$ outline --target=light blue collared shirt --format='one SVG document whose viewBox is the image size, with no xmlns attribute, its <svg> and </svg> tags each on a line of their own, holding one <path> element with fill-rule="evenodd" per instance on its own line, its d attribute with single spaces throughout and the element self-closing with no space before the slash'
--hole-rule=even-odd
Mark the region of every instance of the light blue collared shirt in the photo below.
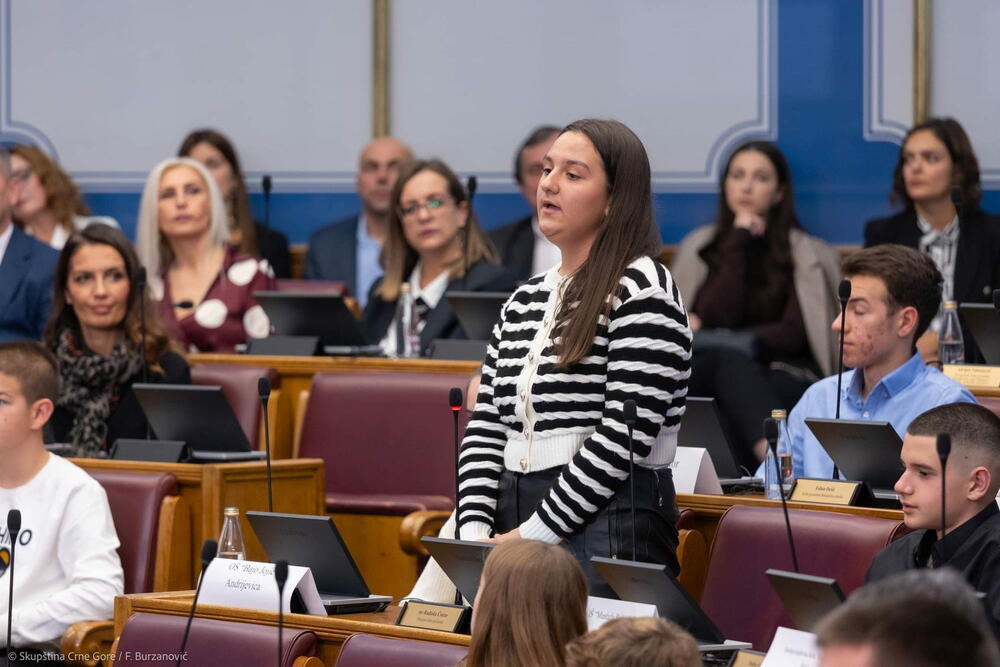
<svg viewBox="0 0 1000 667">
<path fill-rule="evenodd" d="M 363 212 L 358 219 L 356 239 L 356 280 L 357 292 L 356 297 L 362 309 L 365 307 L 371 285 L 384 273 L 379 263 L 379 258 L 381 247 L 379 242 L 368 236 L 366 229 L 366 220 Z"/>
<path fill-rule="evenodd" d="M 908 361 L 881 379 L 864 399 L 861 395 L 862 373 L 852 370 L 844 373 L 841 394 L 841 419 L 853 420 L 888 421 L 902 438 L 911 421 L 924 412 L 940 405 L 957 402 L 977 402 L 965 387 L 924 363 L 919 354 L 914 354 Z M 807 477 L 828 479 L 832 477 L 834 463 L 805 423 L 806 418 L 835 418 L 837 375 L 832 375 L 811 385 L 788 416 L 788 431 L 792 446 L 793 465 L 796 478 Z M 763 463 L 757 472 L 758 477 L 764 478 Z"/>
</svg>

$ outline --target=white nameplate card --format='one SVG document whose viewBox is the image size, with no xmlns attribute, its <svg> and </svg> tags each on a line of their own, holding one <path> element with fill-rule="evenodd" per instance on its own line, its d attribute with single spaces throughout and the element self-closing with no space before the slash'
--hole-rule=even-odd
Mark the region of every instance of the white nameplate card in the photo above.
<svg viewBox="0 0 1000 667">
<path fill-rule="evenodd" d="M 692 493 L 717 495 L 722 494 L 722 489 L 713 463 L 709 454 L 705 448 L 677 446 L 674 460 L 670 465 L 672 472 L 675 492 L 681 494 L 692 494 Z"/>
<path fill-rule="evenodd" d="M 199 603 L 265 611 L 278 612 L 278 589 L 274 574 L 274 564 L 252 561 L 215 558 L 204 572 Z M 308 614 L 326 616 L 326 612 L 309 568 L 290 565 L 282 599 L 282 611 L 289 613 L 293 596 L 297 591 Z"/>
<path fill-rule="evenodd" d="M 761 667 L 817 667 L 819 663 L 819 650 L 816 640 L 816 635 L 811 633 L 779 626 Z"/>
<path fill-rule="evenodd" d="M 587 613 L 588 631 L 596 630 L 607 621 L 617 618 L 652 617 L 658 616 L 656 605 L 618 600 L 592 596 L 588 596 Z"/>
</svg>

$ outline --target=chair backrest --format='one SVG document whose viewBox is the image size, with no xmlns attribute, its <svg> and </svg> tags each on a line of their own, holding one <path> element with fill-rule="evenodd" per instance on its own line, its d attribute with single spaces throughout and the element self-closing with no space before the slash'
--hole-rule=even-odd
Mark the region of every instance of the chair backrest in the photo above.
<svg viewBox="0 0 1000 667">
<path fill-rule="evenodd" d="M 794 627 L 764 573 L 769 568 L 793 570 L 783 513 L 780 507 L 761 507 L 734 505 L 721 518 L 711 548 L 705 585 L 700 604 L 728 639 L 751 642 L 757 650 L 767 650 L 778 625 Z M 873 557 L 884 547 L 907 531 L 901 520 L 866 517 L 843 513 L 807 510 L 788 510 L 801 573 L 834 578 L 846 596 L 861 585 Z"/>
<path fill-rule="evenodd" d="M 124 592 L 128 594 L 153 592 L 160 511 L 164 498 L 178 494 L 178 481 L 172 473 L 148 473 L 102 470 L 88 470 L 89 474 L 99 482 L 105 490 L 120 543 L 118 551 L 124 574 Z"/>
<path fill-rule="evenodd" d="M 389 665 L 403 667 L 454 667 L 468 652 L 467 647 L 440 643 L 409 640 L 393 639 L 362 633 L 357 633 L 349 636 L 341 647 L 335 667 L 383 667 Z"/>
<path fill-rule="evenodd" d="M 990 396 L 977 396 L 976 399 L 979 403 L 1000 417 L 1000 397 Z"/>
<path fill-rule="evenodd" d="M 278 640 L 276 627 L 238 622 L 199 618 L 195 618 L 192 623 L 186 647 L 186 659 L 181 664 L 194 666 L 203 665 L 239 665 L 243 667 L 273 667 L 276 661 Z M 182 642 L 186 616 L 136 613 L 127 620 L 118 642 L 115 665 L 121 667 L 160 667 L 164 664 L 163 655 L 176 655 Z M 291 667 L 301 656 L 314 656 L 316 649 L 316 637 L 314 632 L 285 627 L 282 638 L 282 666 Z"/>
<path fill-rule="evenodd" d="M 221 387 L 253 449 L 258 448 L 262 409 L 258 389 L 258 379 L 267 376 L 274 390 L 280 386 L 280 377 L 275 369 L 268 367 L 248 366 L 232 364 L 199 364 L 191 367 L 192 383 L 199 385 L 209 385 Z"/>
<path fill-rule="evenodd" d="M 439 374 L 408 372 L 350 372 L 346 373 L 319 373 L 314 376 L 302 425 L 299 456 L 323 458 L 326 463 L 327 492 L 363 494 L 404 494 L 445 496 L 454 500 L 455 458 L 453 417 L 448 402 L 450 388 L 458 387 L 465 391 L 469 377 L 463 374 Z M 459 436 L 464 431 L 466 416 L 463 409 L 459 413 Z"/>
</svg>

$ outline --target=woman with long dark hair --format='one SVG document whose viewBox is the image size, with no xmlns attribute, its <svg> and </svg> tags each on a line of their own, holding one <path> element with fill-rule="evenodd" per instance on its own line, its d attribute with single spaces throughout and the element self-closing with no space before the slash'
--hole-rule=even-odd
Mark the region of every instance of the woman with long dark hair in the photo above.
<svg viewBox="0 0 1000 667">
<path fill-rule="evenodd" d="M 868 221 L 865 227 L 865 247 L 886 243 L 897 243 L 929 254 L 944 278 L 942 301 L 991 303 L 993 290 L 1000 287 L 1000 219 L 980 209 L 982 193 L 978 161 L 970 139 L 960 124 L 952 118 L 931 118 L 913 127 L 904 140 L 894 172 L 891 201 L 904 207 L 902 211 L 892 216 Z M 940 317 L 936 317 L 927 331 L 916 343 L 925 361 L 932 363 L 938 362 L 938 337 Z M 981 356 L 967 329 L 964 335 L 966 362 L 981 361 Z"/>
<path fill-rule="evenodd" d="M 838 259 L 830 246 L 803 231 L 796 215 L 790 169 L 781 151 L 772 143 L 756 141 L 739 146 L 731 155 L 720 177 L 716 222 L 694 230 L 681 243 L 672 270 L 689 310 L 695 340 L 690 395 L 715 397 L 740 448 L 740 462 L 752 471 L 765 453 L 760 424 L 773 408 L 791 409 L 811 382 L 836 371 L 836 346 L 830 324 L 837 313 L 836 292 L 840 276 Z"/>
<path fill-rule="evenodd" d="M 634 545 L 638 560 L 666 564 L 669 572 L 677 573 L 674 489 L 670 472 L 687 389 L 691 335 L 680 296 L 668 270 L 658 262 L 661 243 L 653 214 L 649 159 L 639 138 L 618 121 L 585 119 L 566 126 L 547 153 L 537 195 L 539 229 L 561 250 L 561 264 L 523 284 L 505 304 L 488 348 L 477 403 L 461 448 L 458 523 L 464 539 L 492 539 L 500 543 L 519 537 L 566 545 L 584 568 L 593 595 L 614 595 L 590 563 L 591 555 L 630 557 Z M 629 496 L 629 429 L 624 420 L 624 402 L 632 400 L 637 407 L 632 439 L 634 443 L 635 531 L 631 524 Z"/>
<path fill-rule="evenodd" d="M 117 438 L 144 438 L 148 432 L 145 417 L 131 389 L 133 383 L 143 381 L 143 359 L 147 368 L 147 381 L 190 384 L 189 368 L 183 357 L 173 349 L 147 291 L 135 289 L 134 281 L 139 262 L 131 244 L 121 231 L 106 225 L 92 225 L 69 236 L 60 256 L 54 279 L 53 316 L 46 330 L 45 343 L 59 361 L 60 389 L 55 411 L 50 422 L 50 434 L 55 441 L 73 443 L 77 456 L 100 457 Z M 140 315 L 141 306 L 145 309 L 145 337 Z"/>
</svg>

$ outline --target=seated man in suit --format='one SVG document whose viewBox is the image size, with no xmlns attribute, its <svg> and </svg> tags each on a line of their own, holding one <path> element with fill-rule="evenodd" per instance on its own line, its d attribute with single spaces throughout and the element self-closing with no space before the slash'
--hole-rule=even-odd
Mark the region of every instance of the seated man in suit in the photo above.
<svg viewBox="0 0 1000 667">
<path fill-rule="evenodd" d="M 825 617 L 815 630 L 821 652 L 820 667 L 985 667 L 1000 664 L 1000 656 L 982 607 L 974 592 L 956 572 L 945 569 L 932 571 L 912 571 L 857 589 L 847 601 Z"/>
<path fill-rule="evenodd" d="M 489 234 L 500 255 L 501 263 L 510 270 L 518 282 L 524 282 L 533 276 L 543 272 L 560 263 L 561 257 L 558 248 L 541 233 L 538 226 L 536 201 L 538 185 L 542 174 L 542 160 L 560 132 L 560 128 L 546 125 L 536 128 L 521 145 L 514 161 L 514 175 L 523 196 L 531 208 L 533 214 L 520 220 L 495 229 Z"/>
<path fill-rule="evenodd" d="M 309 279 L 345 282 L 362 307 L 366 305 L 370 287 L 383 272 L 379 262 L 381 248 L 387 235 L 390 195 L 402 165 L 412 160 L 412 152 L 403 142 L 391 137 L 380 137 L 370 142 L 361 153 L 356 181 L 358 193 L 362 202 L 362 213 L 316 230 L 309 239 L 304 276 Z"/>
<path fill-rule="evenodd" d="M 844 366 L 853 369 L 843 374 L 841 396 L 837 395 L 837 375 L 824 378 L 809 387 L 788 416 L 788 425 L 795 477 L 831 478 L 835 464 L 805 423 L 805 418 L 834 418 L 839 401 L 841 418 L 851 420 L 888 421 L 901 436 L 914 418 L 931 407 L 956 402 L 976 402 L 971 393 L 961 385 L 925 363 L 915 349 L 915 341 L 926 330 L 941 301 L 942 277 L 931 259 L 917 251 L 900 245 L 888 244 L 862 250 L 847 257 L 843 264 L 843 275 L 850 280 L 852 289 L 846 312 L 844 331 Z M 838 314 L 831 327 L 839 334 L 842 320 Z M 763 477 L 763 466 L 757 473 Z"/>
<path fill-rule="evenodd" d="M 19 184 L 12 177 L 10 153 L 0 146 L 0 343 L 27 339 L 40 340 L 51 310 L 52 281 L 58 257 L 58 252 L 27 235 L 13 223 L 12 211 L 19 194 Z"/>
<path fill-rule="evenodd" d="M 866 577 L 870 581 L 880 580 L 896 573 L 917 568 L 938 568 L 947 566 L 961 573 L 972 587 L 986 594 L 985 604 L 994 633 L 1000 632 L 1000 512 L 996 500 L 1000 484 L 1000 418 L 988 409 L 977 404 L 955 403 L 934 408 L 918 416 L 907 429 L 901 452 L 903 472 L 895 486 L 903 508 L 905 526 L 915 531 L 892 543 L 875 556 Z M 950 434 L 951 450 L 946 464 L 944 479 L 944 516 L 942 516 L 942 468 L 936 445 L 937 436 L 942 433 Z M 942 519 L 945 529 L 942 537 Z"/>
</svg>

